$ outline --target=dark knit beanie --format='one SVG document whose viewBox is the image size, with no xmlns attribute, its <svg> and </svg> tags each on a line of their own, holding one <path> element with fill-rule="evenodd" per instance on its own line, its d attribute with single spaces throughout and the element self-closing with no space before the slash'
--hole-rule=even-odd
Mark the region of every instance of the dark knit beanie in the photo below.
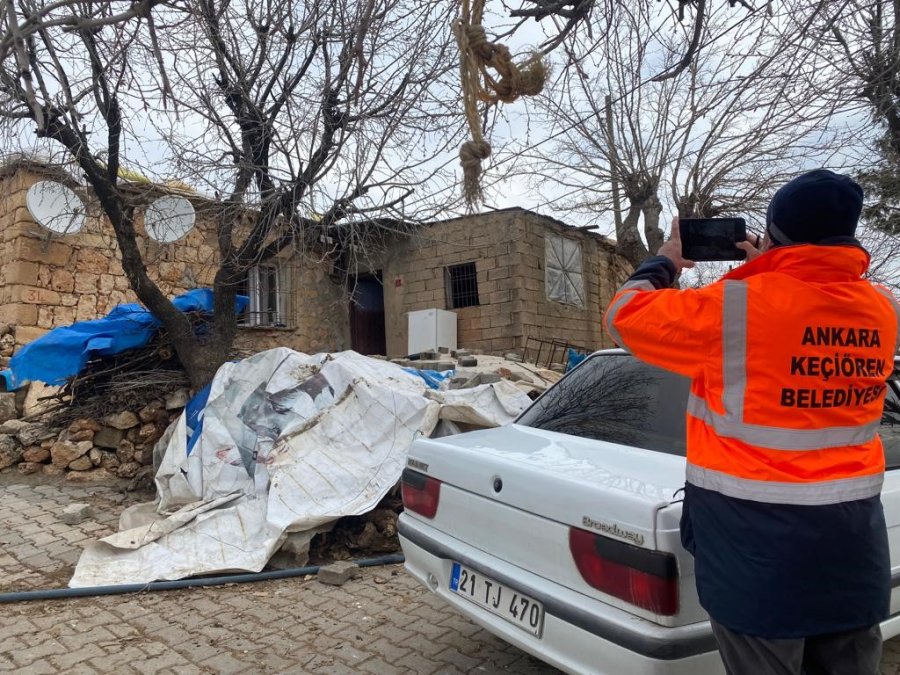
<svg viewBox="0 0 900 675">
<path fill-rule="evenodd" d="M 850 178 L 824 169 L 817 169 L 801 175 L 781 187 L 771 200 L 767 213 L 767 231 L 774 245 L 786 245 L 800 243 L 814 243 L 834 237 L 850 237 L 854 236 L 863 205 L 863 189 Z"/>
</svg>

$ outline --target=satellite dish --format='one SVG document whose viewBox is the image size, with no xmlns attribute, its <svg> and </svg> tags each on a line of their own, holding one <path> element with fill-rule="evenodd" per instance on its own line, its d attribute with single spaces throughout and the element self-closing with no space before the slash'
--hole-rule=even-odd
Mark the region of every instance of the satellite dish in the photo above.
<svg viewBox="0 0 900 675">
<path fill-rule="evenodd" d="M 149 237 L 160 243 L 169 243 L 177 241 L 183 237 L 193 228 L 195 217 L 195 212 L 191 202 L 182 197 L 174 196 L 165 196 L 156 200 L 147 207 L 145 215 L 145 228 Z"/>
<path fill-rule="evenodd" d="M 54 233 L 63 235 L 77 233 L 83 228 L 85 220 L 85 208 L 81 200 L 74 191 L 59 183 L 51 181 L 41 181 L 31 185 L 26 194 L 26 206 L 33 219 L 39 224 Z"/>
</svg>

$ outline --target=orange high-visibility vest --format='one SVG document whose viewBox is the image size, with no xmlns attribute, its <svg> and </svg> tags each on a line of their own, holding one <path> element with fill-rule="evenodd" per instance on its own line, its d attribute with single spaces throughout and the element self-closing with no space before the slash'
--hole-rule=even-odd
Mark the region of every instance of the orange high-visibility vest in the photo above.
<svg viewBox="0 0 900 675">
<path fill-rule="evenodd" d="M 800 245 L 776 248 L 739 267 L 714 284 L 695 290 L 656 289 L 647 281 L 630 281 L 621 288 L 606 311 L 605 324 L 616 342 L 642 360 L 693 379 L 687 414 L 687 482 L 731 497 L 762 502 L 801 505 L 831 504 L 876 496 L 881 490 L 885 460 L 878 431 L 886 388 L 898 347 L 898 304 L 889 291 L 862 279 L 870 258 L 860 247 Z"/>
</svg>

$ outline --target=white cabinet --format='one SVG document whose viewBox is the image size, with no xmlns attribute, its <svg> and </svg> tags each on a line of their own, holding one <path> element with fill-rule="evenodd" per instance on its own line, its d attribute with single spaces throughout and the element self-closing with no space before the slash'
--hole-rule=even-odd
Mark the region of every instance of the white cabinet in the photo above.
<svg viewBox="0 0 900 675">
<path fill-rule="evenodd" d="M 423 351 L 436 350 L 442 346 L 453 350 L 457 350 L 457 313 L 439 309 L 427 309 L 408 313 L 408 345 L 407 354 L 414 354 Z"/>
</svg>

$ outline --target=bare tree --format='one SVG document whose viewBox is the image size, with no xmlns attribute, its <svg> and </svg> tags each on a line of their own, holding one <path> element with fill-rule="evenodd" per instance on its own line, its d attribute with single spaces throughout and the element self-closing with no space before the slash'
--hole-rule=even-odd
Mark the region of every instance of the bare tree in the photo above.
<svg viewBox="0 0 900 675">
<path fill-rule="evenodd" d="M 830 153 L 827 124 L 834 108 L 804 97 L 804 82 L 774 75 L 783 64 L 770 56 L 757 54 L 754 46 L 725 49 L 711 45 L 699 53 L 682 73 L 653 82 L 647 75 L 680 51 L 684 35 L 660 32 L 652 8 L 640 2 L 634 7 L 619 6 L 608 31 L 584 57 L 569 56 L 575 66 L 564 71 L 547 97 L 542 99 L 546 115 L 561 129 L 559 140 L 536 153 L 541 175 L 564 186 L 565 195 L 556 203 L 599 216 L 613 215 L 618 250 L 633 266 L 658 249 L 664 238 L 660 217 L 665 204 L 682 216 L 757 215 L 779 183 L 814 156 L 825 160 Z M 728 18 L 726 7 L 719 15 L 709 14 L 703 35 L 713 35 Z M 765 60 L 768 70 L 757 67 Z"/>
<path fill-rule="evenodd" d="M 135 294 L 162 323 L 194 385 L 206 384 L 226 358 L 236 332 L 235 289 L 248 268 L 288 247 L 306 247 L 327 235 L 342 259 L 364 250 L 366 242 L 396 231 L 429 204 L 415 189 L 442 168 L 431 159 L 458 140 L 456 114 L 448 103 L 454 63 L 449 31 L 452 8 L 437 0 L 227 0 L 112 2 L 0 0 L 0 122 L 11 140 L 28 131 L 61 146 L 74 159 L 114 231 L 124 271 Z M 120 179 L 121 166 L 142 166 L 158 175 L 173 174 L 220 196 L 216 222 L 218 262 L 214 285 L 215 309 L 209 330 L 201 337 L 152 280 L 137 242 L 135 215 L 142 204 Z"/>
</svg>

